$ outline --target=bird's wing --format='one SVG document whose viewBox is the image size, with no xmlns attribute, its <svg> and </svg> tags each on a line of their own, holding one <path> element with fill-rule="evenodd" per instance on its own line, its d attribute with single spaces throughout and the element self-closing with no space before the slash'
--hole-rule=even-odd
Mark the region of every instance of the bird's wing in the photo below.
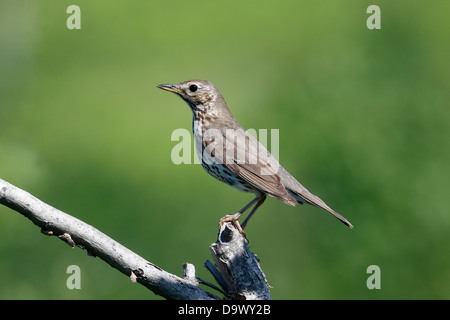
<svg viewBox="0 0 450 320">
<path fill-rule="evenodd" d="M 276 159 L 271 155 L 263 145 L 259 143 L 256 139 L 241 128 L 237 129 L 229 129 L 222 133 L 222 139 L 210 139 L 205 143 L 210 150 L 214 148 L 215 153 L 214 157 L 221 159 L 223 163 L 233 172 L 258 189 L 288 204 L 293 205 L 298 204 L 297 200 L 285 189 L 277 172 L 280 165 Z M 217 151 L 223 150 L 221 156 Z"/>
</svg>

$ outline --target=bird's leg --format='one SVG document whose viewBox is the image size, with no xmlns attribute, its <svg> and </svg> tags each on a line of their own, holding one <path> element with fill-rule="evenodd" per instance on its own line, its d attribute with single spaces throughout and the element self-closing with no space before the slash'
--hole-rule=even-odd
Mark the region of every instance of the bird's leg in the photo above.
<svg viewBox="0 0 450 320">
<path fill-rule="evenodd" d="M 251 217 L 260 206 L 262 205 L 266 198 L 266 195 L 264 194 L 258 198 L 257 197 L 258 201 L 255 206 L 249 214 L 241 225 L 241 228 L 244 229 L 248 222 Z"/>
<path fill-rule="evenodd" d="M 221 226 L 224 222 L 234 222 L 234 223 L 237 228 L 239 232 L 245 236 L 245 234 L 238 221 L 239 217 L 250 207 L 256 202 L 260 200 L 261 196 L 260 197 L 256 197 L 240 210 L 235 214 L 229 215 L 227 215 L 223 217 L 219 220 L 219 228 L 220 230 Z M 254 212 L 255 208 L 251 211 Z M 247 219 L 244 221 L 247 221 L 248 217 Z"/>
</svg>

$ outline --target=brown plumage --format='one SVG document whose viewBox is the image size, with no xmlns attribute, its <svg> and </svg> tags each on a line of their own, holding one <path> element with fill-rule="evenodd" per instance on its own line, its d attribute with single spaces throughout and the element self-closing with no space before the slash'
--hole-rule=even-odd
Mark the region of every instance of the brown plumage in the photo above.
<svg viewBox="0 0 450 320">
<path fill-rule="evenodd" d="M 204 169 L 215 178 L 241 191 L 254 193 L 256 197 L 248 204 L 234 215 L 228 215 L 220 219 L 220 224 L 226 221 L 235 221 L 241 232 L 258 207 L 263 203 L 267 195 L 282 201 L 287 204 L 294 206 L 305 202 L 327 211 L 352 229 L 353 227 L 347 220 L 328 206 L 318 197 L 310 192 L 282 167 L 276 159 L 256 139 L 243 129 L 241 125 L 235 120 L 227 106 L 223 97 L 217 88 L 210 82 L 203 80 L 190 80 L 177 84 L 162 84 L 157 87 L 175 93 L 187 103 L 193 112 L 193 130 L 197 153 Z M 236 222 L 240 215 L 256 202 L 256 204 L 241 226 Z"/>
</svg>

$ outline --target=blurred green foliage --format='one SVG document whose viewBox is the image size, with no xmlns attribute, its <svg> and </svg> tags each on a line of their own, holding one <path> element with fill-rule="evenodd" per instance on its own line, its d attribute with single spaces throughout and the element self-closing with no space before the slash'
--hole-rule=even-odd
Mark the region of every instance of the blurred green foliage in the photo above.
<svg viewBox="0 0 450 320">
<path fill-rule="evenodd" d="M 0 4 L 0 177 L 26 190 L 55 207 L 84 220 L 166 270 L 181 275 L 183 262 L 195 263 L 198 276 L 213 281 L 202 265 L 210 257 L 208 245 L 215 241 L 217 221 L 221 216 L 235 212 L 251 199 L 251 195 L 237 192 L 207 175 L 199 165 L 173 165 L 170 156 L 175 143 L 170 139 L 173 129 L 191 127 L 191 112 L 181 100 L 154 87 L 159 84 L 197 78 L 211 80 L 223 93 L 233 114 L 245 128 L 280 129 L 280 162 L 307 187 L 355 225 L 352 231 L 315 207 L 291 207 L 269 198 L 246 229 L 252 249 L 259 257 L 274 299 L 450 299 L 450 217 L 445 199 L 450 191 L 450 124 L 449 1 L 377 1 L 381 9 L 381 30 L 366 29 L 367 8 L 372 2 L 355 0 L 339 1 L 114 1 L 3 0 Z M 24 217 L 2 206 L 0 210 L 0 299 L 158 299 L 148 290 L 135 284 L 100 260 L 88 258 L 85 252 L 40 234 L 38 229 Z M 68 290 L 66 268 L 74 263 L 82 269 L 82 290 Z M 81 7 L 81 30 L 66 29 L 67 8 L 72 3 Z M 366 267 L 377 264 L 381 269 L 381 290 L 368 290 Z"/>
</svg>

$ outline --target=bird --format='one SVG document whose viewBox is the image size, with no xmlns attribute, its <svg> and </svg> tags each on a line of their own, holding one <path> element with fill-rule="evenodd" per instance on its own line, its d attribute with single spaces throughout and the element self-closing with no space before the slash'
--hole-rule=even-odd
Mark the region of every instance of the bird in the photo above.
<svg viewBox="0 0 450 320">
<path fill-rule="evenodd" d="M 157 88 L 174 93 L 187 103 L 193 114 L 192 128 L 197 154 L 203 168 L 213 177 L 240 191 L 254 193 L 255 197 L 235 214 L 226 215 L 219 220 L 219 227 L 226 222 L 232 222 L 245 237 L 244 229 L 249 220 L 266 199 L 267 195 L 292 206 L 306 203 L 322 209 L 335 217 L 347 226 L 353 228 L 350 222 L 331 208 L 317 196 L 310 192 L 301 184 L 286 170 L 280 164 L 260 142 L 246 131 L 235 119 L 227 105 L 223 96 L 212 82 L 194 79 L 175 84 L 160 84 Z M 239 217 L 253 205 L 252 209 L 242 224 L 238 222 Z"/>
</svg>

